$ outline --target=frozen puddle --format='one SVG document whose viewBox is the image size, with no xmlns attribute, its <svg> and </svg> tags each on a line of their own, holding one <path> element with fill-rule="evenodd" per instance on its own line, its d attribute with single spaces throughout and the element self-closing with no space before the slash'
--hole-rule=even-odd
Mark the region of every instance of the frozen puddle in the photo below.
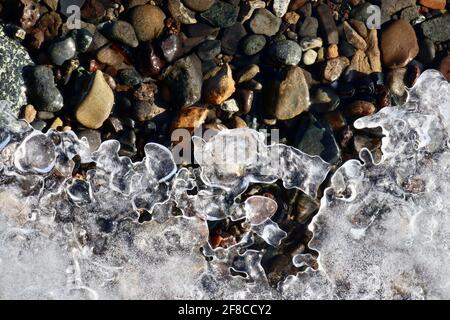
<svg viewBox="0 0 450 320">
<path fill-rule="evenodd" d="M 271 246 L 278 246 L 287 235 L 271 218 L 279 204 L 264 196 L 251 196 L 242 204 L 234 200 L 253 183 L 271 183 L 281 179 L 285 188 L 297 188 L 314 198 L 331 167 L 318 157 L 311 157 L 293 148 L 280 144 L 267 146 L 262 135 L 250 129 L 225 130 L 207 141 L 195 137 L 195 158 L 202 164 L 199 170 L 177 169 L 170 150 L 152 143 L 145 147 L 146 157 L 139 164 L 117 154 L 119 146 L 117 141 L 105 141 L 98 150 L 91 153 L 86 142 L 70 132 L 39 133 L 8 115 L 5 101 L 0 107 L 0 298 L 83 299 L 157 299 L 200 298 L 297 299 L 312 298 L 333 299 L 450 298 L 450 222 L 450 86 L 436 71 L 425 71 L 410 91 L 409 100 L 404 106 L 386 108 L 375 115 L 358 120 L 354 125 L 361 129 L 381 127 L 383 131 L 383 159 L 376 165 L 368 152 L 362 151 L 361 161 L 350 160 L 336 171 L 321 201 L 321 208 L 310 227 L 314 234 L 310 246 L 319 252 L 319 270 L 314 271 L 310 268 L 281 282 L 276 289 L 270 287 L 260 262 L 263 253 L 249 248 L 258 236 Z M 220 220 L 226 218 L 245 221 L 248 230 L 239 243 L 226 249 L 212 249 L 208 242 L 207 220 Z M 291 262 L 297 267 L 310 265 L 311 255 L 295 255 Z M 139 214 L 152 214 L 152 222 L 138 223 Z M 230 269 L 246 274 L 246 278 L 231 275 Z M 238 158 L 228 156 L 244 149 Z M 72 178 L 73 171 L 84 173 Z M 230 142 L 223 149 L 223 138 Z"/>
</svg>

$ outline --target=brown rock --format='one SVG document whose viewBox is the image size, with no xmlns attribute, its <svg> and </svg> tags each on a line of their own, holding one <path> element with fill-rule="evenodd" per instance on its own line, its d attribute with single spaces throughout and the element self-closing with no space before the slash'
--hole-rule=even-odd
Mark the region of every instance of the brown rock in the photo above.
<svg viewBox="0 0 450 320">
<path fill-rule="evenodd" d="M 442 73 L 449 83 L 450 83 L 450 54 L 442 60 L 439 66 L 438 70 Z"/>
<path fill-rule="evenodd" d="M 320 22 L 321 27 L 324 31 L 327 36 L 327 43 L 330 44 L 338 44 L 339 42 L 339 35 L 337 27 L 331 10 L 329 6 L 325 4 L 320 4 L 317 8 L 318 17 Z"/>
<path fill-rule="evenodd" d="M 372 28 L 369 32 L 367 40 L 368 47 L 366 53 L 369 60 L 370 65 L 372 72 L 382 72 L 381 57 L 381 55 L 378 44 L 378 39 L 377 30 Z"/>
<path fill-rule="evenodd" d="M 345 127 L 347 125 L 346 120 L 342 113 L 337 110 L 335 110 L 325 114 L 325 118 L 327 122 L 334 131 L 338 131 Z"/>
<path fill-rule="evenodd" d="M 124 67 L 123 65 L 125 60 L 124 56 L 121 53 L 114 50 L 111 47 L 107 46 L 100 49 L 97 53 L 97 60 L 101 63 L 109 65 L 114 67 L 118 70 Z"/>
<path fill-rule="evenodd" d="M 208 113 L 208 109 L 201 107 L 196 106 L 187 107 L 182 109 L 181 110 L 173 125 L 173 129 L 180 129 L 180 128 L 192 130 L 202 125 L 205 121 L 207 117 Z"/>
<path fill-rule="evenodd" d="M 133 97 L 137 100 L 141 101 L 145 101 L 152 100 L 153 102 L 155 92 L 157 92 L 157 86 L 152 82 L 148 83 L 141 83 L 137 89 L 133 92 Z"/>
<path fill-rule="evenodd" d="M 346 108 L 345 111 L 346 115 L 350 117 L 361 117 L 373 114 L 376 110 L 375 106 L 371 103 L 367 101 L 362 100 L 358 100 L 356 101 L 355 101 Z"/>
<path fill-rule="evenodd" d="M 410 61 L 416 57 L 419 52 L 419 48 L 415 31 L 408 21 L 401 19 L 394 22 L 383 31 L 381 37 L 381 50 L 383 62 L 384 65 L 389 68 L 398 68 L 406 66 Z"/>
<path fill-rule="evenodd" d="M 357 50 L 352 58 L 349 69 L 352 70 L 356 71 L 363 74 L 369 74 L 372 72 L 368 57 L 367 56 L 364 51 L 360 50 Z"/>
<path fill-rule="evenodd" d="M 338 46 L 336 44 L 332 44 L 327 48 L 327 52 L 326 53 L 327 59 L 333 59 L 339 57 L 339 55 Z"/>
<path fill-rule="evenodd" d="M 367 44 L 363 37 L 362 37 L 351 27 L 349 23 L 345 21 L 343 24 L 345 34 L 348 42 L 356 48 L 356 49 L 365 50 L 367 46 Z"/>
<path fill-rule="evenodd" d="M 286 13 L 283 18 L 287 23 L 292 25 L 296 25 L 300 18 L 300 15 L 294 11 L 290 11 Z"/>
<path fill-rule="evenodd" d="M 23 9 L 23 10 L 21 14 L 20 21 L 21 26 L 24 30 L 28 30 L 34 26 L 38 20 L 40 16 L 40 5 L 36 2 L 33 0 L 20 0 L 21 5 Z"/>
<path fill-rule="evenodd" d="M 33 105 L 28 104 L 28 105 L 25 106 L 23 110 L 23 117 L 28 123 L 32 123 L 35 119 L 37 114 L 37 112 Z"/>
<path fill-rule="evenodd" d="M 100 128 L 108 117 L 112 109 L 114 102 L 114 96 L 113 92 L 108 84 L 105 80 L 102 72 L 98 70 L 95 74 L 90 88 L 87 94 L 76 109 L 75 116 L 79 123 L 80 123 L 87 128 L 94 129 Z"/>
<path fill-rule="evenodd" d="M 441 10 L 445 9 L 446 5 L 446 0 L 420 0 L 419 2 L 421 5 L 431 9 L 440 10 Z"/>
<path fill-rule="evenodd" d="M 349 66 L 350 62 L 347 57 L 339 57 L 337 58 L 331 59 L 327 61 L 325 67 L 323 75 L 323 78 L 328 81 L 332 82 L 338 79 L 347 66 Z"/>
<path fill-rule="evenodd" d="M 221 104 L 226 100 L 234 93 L 235 89 L 235 81 L 233 80 L 232 73 L 230 66 L 227 64 L 226 66 L 219 68 L 214 69 L 207 77 L 204 82 L 203 87 L 203 95 L 206 102 L 217 105 Z"/>
<path fill-rule="evenodd" d="M 238 104 L 240 111 L 241 114 L 246 114 L 250 112 L 253 104 L 254 97 L 254 93 L 252 90 L 246 89 L 241 89 L 237 91 L 236 96 L 236 100 Z"/>
<path fill-rule="evenodd" d="M 156 6 L 152 5 L 141 5 L 143 6 L 138 6 L 131 9 L 130 18 L 132 24 L 134 28 L 139 41 L 150 41 L 158 37 L 162 33 L 164 26 L 164 21 L 166 17 L 164 13 L 161 9 Z"/>
<path fill-rule="evenodd" d="M 308 86 L 304 75 L 301 68 L 293 66 L 288 68 L 284 71 L 281 79 L 274 80 L 269 97 L 270 99 L 267 105 L 270 109 L 268 110 L 268 115 L 274 117 L 279 120 L 287 120 L 295 117 L 308 109 L 310 101 Z"/>
</svg>

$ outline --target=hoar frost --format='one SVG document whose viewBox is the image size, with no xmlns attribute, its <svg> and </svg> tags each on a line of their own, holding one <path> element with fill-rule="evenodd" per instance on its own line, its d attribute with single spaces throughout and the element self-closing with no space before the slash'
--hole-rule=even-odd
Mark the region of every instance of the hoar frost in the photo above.
<svg viewBox="0 0 450 320">
<path fill-rule="evenodd" d="M 272 218 L 281 203 L 260 195 L 253 195 L 242 201 L 237 200 L 254 183 L 271 184 L 280 179 L 286 189 L 296 188 L 313 198 L 332 167 L 318 157 L 311 157 L 294 148 L 280 144 L 267 145 L 262 134 L 250 129 L 225 130 L 206 140 L 194 138 L 194 154 L 200 168 L 177 168 L 169 149 L 154 143 L 146 145 L 144 161 L 135 163 L 117 154 L 120 146 L 117 141 L 106 141 L 93 153 L 85 140 L 79 140 L 73 132 L 38 132 L 6 112 L 5 103 L 0 104 L 0 286 L 0 298 L 83 299 L 157 299 L 197 298 L 202 299 L 289 299 L 450 298 L 450 279 L 446 267 L 450 261 L 450 227 L 448 222 L 450 185 L 450 86 L 436 71 L 425 71 L 410 91 L 407 103 L 403 106 L 384 108 L 378 114 L 357 120 L 354 127 L 370 130 L 380 127 L 384 135 L 381 161 L 375 164 L 368 150 L 361 151 L 361 160 L 348 161 L 334 173 L 321 201 L 321 208 L 310 226 L 313 236 L 309 246 L 319 252 L 317 271 L 310 268 L 317 260 L 310 254 L 298 254 L 292 257 L 292 265 L 306 270 L 287 277 L 274 288 L 270 286 L 261 263 L 264 251 L 251 249 L 258 237 L 271 246 L 278 247 L 288 235 Z M 211 248 L 207 221 L 218 221 L 226 218 L 246 224 L 247 230 L 238 243 L 226 248 Z M 143 215 L 151 215 L 151 221 L 138 223 Z M 246 276 L 233 276 L 232 271 Z"/>
</svg>

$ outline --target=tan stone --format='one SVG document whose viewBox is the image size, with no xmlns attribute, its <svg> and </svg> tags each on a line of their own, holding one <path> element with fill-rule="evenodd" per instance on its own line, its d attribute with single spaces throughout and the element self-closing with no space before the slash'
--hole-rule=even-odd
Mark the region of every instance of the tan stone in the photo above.
<svg viewBox="0 0 450 320">
<path fill-rule="evenodd" d="M 345 109 L 345 112 L 347 116 L 354 117 L 361 117 L 369 115 L 374 113 L 376 110 L 375 106 L 371 103 L 367 101 L 362 100 L 359 100 L 355 101 Z"/>
<path fill-rule="evenodd" d="M 356 49 L 365 50 L 367 46 L 367 44 L 363 37 L 362 37 L 357 33 L 355 29 L 354 30 L 346 20 L 343 25 L 345 34 L 348 42 L 356 48 Z"/>
<path fill-rule="evenodd" d="M 283 18 L 287 23 L 292 25 L 296 25 L 300 18 L 300 15 L 294 11 L 290 11 L 286 13 Z"/>
<path fill-rule="evenodd" d="M 344 70 L 349 66 L 350 62 L 347 57 L 340 57 L 328 60 L 325 66 L 323 77 L 326 80 L 331 82 L 337 80 L 341 75 Z"/>
<path fill-rule="evenodd" d="M 63 127 L 63 120 L 62 122 L 61 118 L 57 117 L 53 122 L 50 127 L 52 129 L 58 130 L 56 129 Z"/>
<path fill-rule="evenodd" d="M 75 115 L 77 120 L 84 126 L 91 129 L 96 129 L 100 128 L 108 117 L 112 109 L 114 102 L 114 96 L 113 92 L 108 84 L 105 80 L 102 72 L 99 69 L 95 74 L 90 88 L 87 94 L 76 109 Z"/>
<path fill-rule="evenodd" d="M 247 67 L 240 72 L 239 73 L 237 77 L 236 81 L 238 84 L 249 81 L 255 77 L 260 71 L 259 65 L 253 64 Z"/>
<path fill-rule="evenodd" d="M 235 89 L 235 81 L 233 80 L 232 73 L 230 66 L 228 64 L 223 67 L 217 68 L 210 73 L 207 78 L 204 82 L 203 87 L 203 93 L 205 101 L 212 104 L 219 105 L 225 101 L 234 93 Z"/>
<path fill-rule="evenodd" d="M 23 110 L 23 117 L 28 123 L 32 123 L 35 119 L 37 114 L 37 112 L 33 105 L 29 104 L 25 106 Z"/>
<path fill-rule="evenodd" d="M 369 74 L 372 72 L 368 57 L 367 56 L 364 51 L 360 50 L 356 50 L 355 54 L 352 58 L 349 69 L 365 74 Z"/>
<path fill-rule="evenodd" d="M 334 44 L 332 44 L 327 48 L 327 52 L 326 53 L 327 59 L 333 59 L 339 57 L 338 45 Z"/>
<path fill-rule="evenodd" d="M 375 29 L 370 29 L 367 41 L 368 47 L 366 52 L 371 68 L 372 72 L 382 72 L 381 57 L 380 49 L 379 48 L 378 43 L 378 39 L 377 30 Z"/>
</svg>

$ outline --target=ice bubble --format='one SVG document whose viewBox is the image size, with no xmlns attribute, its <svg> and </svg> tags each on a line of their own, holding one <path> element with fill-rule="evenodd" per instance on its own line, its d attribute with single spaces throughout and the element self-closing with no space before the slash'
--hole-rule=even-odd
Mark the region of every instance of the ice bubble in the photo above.
<svg viewBox="0 0 450 320">
<path fill-rule="evenodd" d="M 22 172 L 33 172 L 43 174 L 50 172 L 55 165 L 56 157 L 55 147 L 52 141 L 45 135 L 41 133 L 35 132 L 27 137 L 21 144 L 16 151 L 14 159 L 15 166 Z"/>
</svg>

